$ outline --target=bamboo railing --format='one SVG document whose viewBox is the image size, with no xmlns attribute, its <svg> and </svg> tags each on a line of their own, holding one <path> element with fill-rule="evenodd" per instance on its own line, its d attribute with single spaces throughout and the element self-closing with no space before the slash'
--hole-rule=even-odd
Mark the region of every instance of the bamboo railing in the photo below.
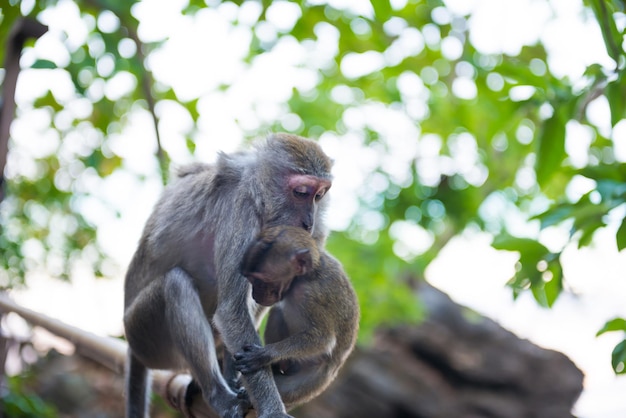
<svg viewBox="0 0 626 418">
<path fill-rule="evenodd" d="M 77 353 L 107 367 L 112 371 L 119 374 L 123 373 L 126 359 L 127 345 L 124 341 L 115 338 L 99 336 L 19 305 L 5 293 L 0 293 L 0 316 L 12 312 L 20 316 L 32 325 L 44 328 L 50 332 L 71 342 L 75 347 Z M 204 418 L 214 418 L 218 416 L 205 402 L 199 393 L 191 399 L 189 405 L 185 405 L 185 396 L 187 387 L 191 380 L 191 376 L 187 374 L 180 374 L 164 371 L 152 371 L 152 390 L 165 399 L 175 409 L 181 412 L 187 417 Z"/>
</svg>

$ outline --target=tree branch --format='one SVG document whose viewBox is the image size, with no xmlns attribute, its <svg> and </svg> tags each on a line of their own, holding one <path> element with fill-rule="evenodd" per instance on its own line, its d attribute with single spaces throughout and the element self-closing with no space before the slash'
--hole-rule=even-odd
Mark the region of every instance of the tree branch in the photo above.
<svg viewBox="0 0 626 418">
<path fill-rule="evenodd" d="M 125 28 L 128 36 L 135 43 L 137 58 L 143 71 L 140 77 L 141 90 L 146 100 L 151 117 L 154 129 L 157 148 L 156 154 L 161 172 L 162 181 L 165 185 L 167 181 L 169 166 L 169 159 L 163 147 L 159 130 L 159 119 L 156 114 L 155 107 L 156 102 L 152 90 L 154 82 L 152 74 L 147 68 L 145 64 L 145 45 L 140 39 L 137 33 L 136 25 L 130 22 L 122 12 L 113 6 L 103 4 L 100 0 L 85 0 L 85 3 L 89 5 L 97 11 L 107 10 L 112 12 L 117 16 L 120 21 L 120 26 Z"/>
<path fill-rule="evenodd" d="M 18 20 L 12 28 L 10 32 L 7 40 L 5 62 L 5 75 L 3 84 L 1 108 L 0 111 L 0 202 L 4 197 L 3 182 L 4 184 L 4 170 L 6 163 L 8 151 L 8 143 L 10 135 L 10 128 L 15 112 L 16 105 L 15 100 L 15 93 L 18 75 L 20 71 L 19 61 L 22 49 L 25 42 L 28 38 L 33 38 L 37 39 L 47 32 L 48 28 L 44 25 L 35 20 L 27 18 L 23 18 Z"/>
</svg>

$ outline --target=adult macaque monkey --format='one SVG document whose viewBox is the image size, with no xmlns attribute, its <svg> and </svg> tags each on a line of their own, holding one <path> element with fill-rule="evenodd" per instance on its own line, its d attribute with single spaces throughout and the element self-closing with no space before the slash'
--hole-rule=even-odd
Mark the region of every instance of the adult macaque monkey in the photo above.
<svg viewBox="0 0 626 418">
<path fill-rule="evenodd" d="M 249 249 L 244 259 L 242 270 L 251 283 L 260 303 L 273 302 L 275 293 L 282 295 L 282 299 L 271 308 L 265 330 L 265 347 L 253 344 L 243 346 L 243 350 L 234 355 L 235 367 L 245 377 L 271 364 L 275 380 L 282 399 L 288 409 L 308 401 L 322 392 L 332 381 L 354 347 L 359 324 L 359 308 L 355 293 L 339 262 L 318 246 L 314 240 L 301 229 L 290 227 L 272 227 L 262 231 L 261 236 Z"/>
<path fill-rule="evenodd" d="M 242 417 L 247 406 L 226 383 L 219 369 L 212 324 L 230 353 L 241 352 L 243 347 L 259 345 L 261 341 L 254 327 L 265 309 L 251 300 L 250 283 L 241 275 L 240 266 L 246 249 L 265 226 L 289 225 L 307 232 L 316 243 L 322 244 L 326 233 L 321 221 L 326 193 L 331 185 L 331 161 L 315 142 L 289 134 L 274 134 L 250 152 L 220 155 L 217 162 L 211 165 L 196 164 L 181 170 L 178 179 L 165 190 L 148 221 L 126 275 L 124 324 L 129 347 L 127 374 L 127 417 L 145 418 L 148 408 L 148 368 L 165 369 L 189 369 L 204 398 L 222 417 Z M 281 401 L 269 367 L 261 367 L 244 377 L 244 385 L 259 418 L 288 417 Z"/>
</svg>

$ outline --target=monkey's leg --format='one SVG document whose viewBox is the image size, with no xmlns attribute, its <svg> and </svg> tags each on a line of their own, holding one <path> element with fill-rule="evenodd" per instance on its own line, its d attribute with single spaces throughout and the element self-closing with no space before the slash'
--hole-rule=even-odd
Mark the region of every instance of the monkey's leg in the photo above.
<svg viewBox="0 0 626 418">
<path fill-rule="evenodd" d="M 222 366 L 222 370 L 223 376 L 229 387 L 235 391 L 241 390 L 241 382 L 238 374 L 234 364 L 234 360 L 232 356 L 228 350 L 224 347 L 223 351 Z"/>
<path fill-rule="evenodd" d="M 272 369 L 276 385 L 287 410 L 288 411 L 303 403 L 317 396 L 327 385 L 332 379 L 331 369 L 328 364 L 328 360 L 319 360 L 314 358 L 309 360 L 299 359 L 294 361 L 287 359 L 273 364 Z M 265 345 L 276 343 L 290 337 L 288 322 L 282 309 L 274 306 L 270 311 L 265 330 L 264 337 Z"/>
<path fill-rule="evenodd" d="M 221 373 L 218 362 L 214 340 L 210 324 L 203 311 L 199 296 L 190 276 L 180 268 L 174 268 L 165 275 L 165 285 L 164 289 L 167 296 L 165 311 L 166 322 L 174 343 L 186 361 L 194 378 L 201 388 L 204 398 L 216 411 L 222 418 L 237 418 L 242 417 L 244 412 L 241 403 L 234 392 L 230 390 Z"/>
<path fill-rule="evenodd" d="M 328 385 L 334 378 L 335 374 L 332 368 L 327 364 L 321 364 L 314 362 L 304 362 L 298 364 L 294 367 L 295 371 L 288 369 L 287 374 L 275 373 L 274 376 L 281 397 L 288 411 L 318 396 Z"/>
<path fill-rule="evenodd" d="M 247 408 L 251 408 L 251 403 L 246 390 L 243 384 L 241 376 L 238 373 L 235 367 L 234 359 L 228 350 L 224 347 L 223 351 L 222 366 L 223 376 L 229 386 L 237 395 L 237 396 L 246 407 Z"/>
<path fill-rule="evenodd" d="M 126 418 L 144 418 L 149 416 L 149 391 L 150 381 L 148 369 L 133 355 L 129 348 L 126 367 Z"/>
</svg>

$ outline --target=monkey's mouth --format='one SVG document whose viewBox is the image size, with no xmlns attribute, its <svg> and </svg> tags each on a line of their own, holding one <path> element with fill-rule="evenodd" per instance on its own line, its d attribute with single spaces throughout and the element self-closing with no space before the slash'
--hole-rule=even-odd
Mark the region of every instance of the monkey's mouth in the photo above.
<svg viewBox="0 0 626 418">
<path fill-rule="evenodd" d="M 256 303 L 262 306 L 269 307 L 275 304 L 280 301 L 282 297 L 282 293 L 278 290 L 273 289 L 269 289 L 259 284 L 253 284 L 252 296 Z"/>
<path fill-rule="evenodd" d="M 262 305 L 260 306 L 270 307 L 280 301 L 280 297 L 278 296 L 270 295 L 272 296 L 264 295 L 259 297 L 255 297 L 253 294 L 253 298 L 257 304 Z"/>
</svg>

